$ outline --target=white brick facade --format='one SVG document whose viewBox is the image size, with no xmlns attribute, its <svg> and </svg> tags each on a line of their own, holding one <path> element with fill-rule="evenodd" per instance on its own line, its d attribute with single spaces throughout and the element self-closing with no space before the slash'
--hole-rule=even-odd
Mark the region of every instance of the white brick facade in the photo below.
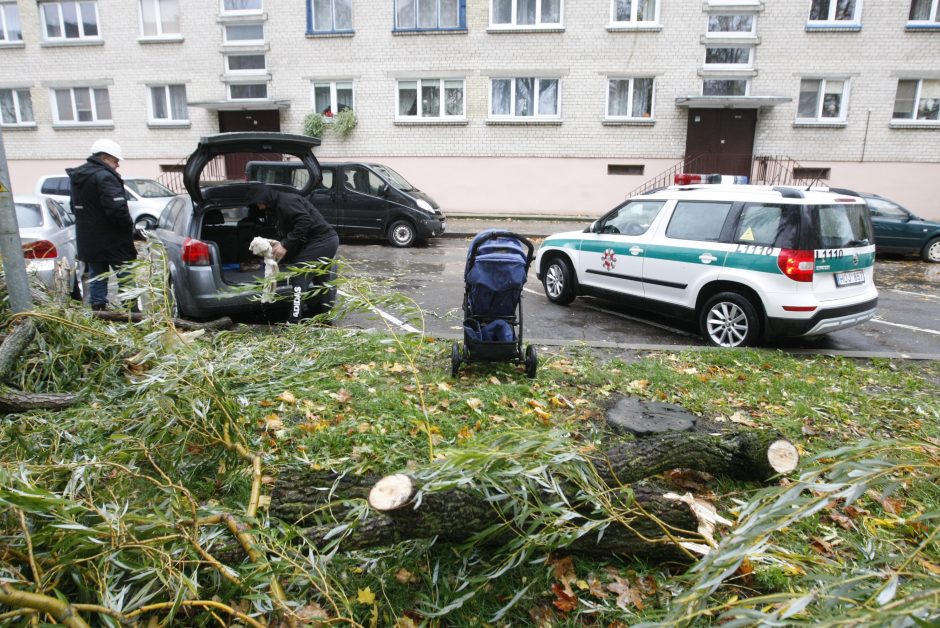
<svg viewBox="0 0 940 628">
<path fill-rule="evenodd" d="M 917 31 L 906 29 L 910 0 L 863 0 L 859 30 L 807 31 L 810 0 L 722 1 L 660 0 L 659 27 L 643 31 L 610 29 L 611 0 L 564 0 L 562 27 L 544 32 L 495 32 L 490 26 L 490 0 L 466 0 L 466 29 L 457 33 L 393 34 L 393 0 L 352 0 L 353 34 L 342 36 L 308 36 L 306 1 L 264 0 L 263 13 L 269 99 L 290 104 L 279 111 L 282 132 L 300 133 L 304 116 L 312 110 L 312 81 L 353 79 L 358 126 L 346 140 L 325 134 L 320 159 L 368 158 L 396 167 L 450 211 L 502 211 L 598 214 L 685 155 L 688 108 L 676 106 L 676 98 L 701 95 L 707 16 L 716 11 L 754 13 L 757 21 L 750 94 L 790 98 L 789 102 L 759 109 L 753 153 L 787 156 L 803 165 L 831 168 L 831 183 L 882 193 L 923 214 L 940 218 L 934 183 L 940 176 L 940 124 L 901 128 L 891 121 L 898 78 L 940 79 L 940 29 Z M 0 89 L 30 88 L 36 124 L 30 128 L 2 128 L 14 191 L 31 192 L 35 177 L 81 161 L 97 137 L 115 138 L 125 150 L 124 173 L 157 175 L 160 167 L 179 163 L 191 152 L 198 137 L 219 131 L 218 113 L 196 103 L 225 100 L 223 26 L 234 18 L 220 17 L 221 0 L 181 0 L 181 40 L 147 43 L 140 38 L 139 0 L 97 0 L 101 44 L 52 46 L 43 43 L 37 0 L 17 0 L 24 40 L 20 45 L 0 45 Z M 556 122 L 533 124 L 498 124 L 489 120 L 489 81 L 491 77 L 538 76 L 560 78 L 560 117 Z M 466 121 L 449 124 L 396 124 L 396 91 L 399 78 L 465 78 Z M 53 124 L 50 87 L 107 86 L 114 125 L 92 128 L 65 128 Z M 655 76 L 653 124 L 604 124 L 608 76 Z M 848 79 L 849 89 L 845 121 L 835 125 L 795 124 L 801 78 Z M 190 124 L 161 129 L 148 124 L 148 85 L 185 83 Z M 644 175 L 608 176 L 607 164 L 643 165 Z"/>
</svg>

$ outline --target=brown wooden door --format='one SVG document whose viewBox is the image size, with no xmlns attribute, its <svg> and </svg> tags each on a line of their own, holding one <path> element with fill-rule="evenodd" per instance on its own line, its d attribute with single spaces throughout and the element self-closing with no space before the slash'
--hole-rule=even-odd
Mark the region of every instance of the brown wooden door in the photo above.
<svg viewBox="0 0 940 628">
<path fill-rule="evenodd" d="M 686 171 L 705 174 L 750 175 L 757 116 L 757 109 L 689 109 L 686 150 Z"/>
<path fill-rule="evenodd" d="M 278 110 L 256 110 L 254 111 L 219 111 L 219 132 L 228 132 L 261 131 L 274 132 L 280 132 L 280 116 Z M 267 160 L 280 161 L 283 156 L 272 154 L 257 154 L 239 153 L 225 156 L 226 179 L 242 179 L 245 175 L 247 161 L 256 160 Z"/>
</svg>

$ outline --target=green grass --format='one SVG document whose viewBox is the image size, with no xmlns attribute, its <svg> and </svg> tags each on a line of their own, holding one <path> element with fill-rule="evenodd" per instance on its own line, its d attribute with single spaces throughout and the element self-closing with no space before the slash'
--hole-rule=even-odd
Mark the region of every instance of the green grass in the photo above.
<svg viewBox="0 0 940 628">
<path fill-rule="evenodd" d="M 227 622 L 234 611 L 272 622 L 284 606 L 337 624 L 458 626 L 495 625 L 630 625 L 643 621 L 676 625 L 726 622 L 885 623 L 911 613 L 937 619 L 940 560 L 936 535 L 940 498 L 940 367 L 937 363 L 792 356 L 779 351 L 735 350 L 652 353 L 630 362 L 580 349 L 541 348 L 538 378 L 529 381 L 520 366 L 471 364 L 450 378 L 450 341 L 304 326 L 266 329 L 243 327 L 179 342 L 161 325 L 104 324 L 73 308 L 38 319 L 39 339 L 7 383 L 24 391 L 77 391 L 81 402 L 66 410 L 6 415 L 0 425 L 0 577 L 16 589 L 110 609 L 78 608 L 91 625 L 131 616 L 147 603 L 218 600 L 229 608 L 215 612 Z M 799 473 L 770 487 L 694 475 L 685 480 L 737 525 L 719 530 L 720 549 L 690 571 L 615 556 L 600 560 L 563 551 L 572 526 L 555 526 L 561 507 L 533 497 L 541 483 L 569 483 L 587 503 L 602 504 L 598 486 L 580 455 L 611 441 L 603 420 L 605 407 L 623 394 L 683 405 L 716 431 L 748 427 L 778 430 L 797 444 L 804 457 Z M 473 478 L 473 487 L 509 496 L 508 514 L 533 522 L 532 534 L 504 544 L 454 546 L 425 539 L 367 551 L 313 548 L 298 541 L 294 527 L 266 518 L 264 503 L 251 517 L 252 455 L 260 462 L 262 495 L 269 494 L 278 469 L 297 464 L 356 474 L 408 473 L 445 481 Z M 224 555 L 234 540 L 220 516 L 231 514 L 247 527 L 261 558 L 232 563 L 231 571 L 215 568 L 207 556 Z M 143 614 L 176 625 L 213 625 L 206 605 L 186 608 L 160 607 Z M 593 516 L 604 522 L 634 512 L 624 503 L 596 507 Z M 30 611 L 0 603 L 0 613 L 10 625 L 27 625 Z M 272 576 L 285 590 L 286 603 L 271 592 Z M 548 464 L 565 453 L 577 454 L 565 464 Z M 321 522 L 356 524 L 321 513 Z M 366 509 L 355 501 L 353 515 Z"/>
</svg>

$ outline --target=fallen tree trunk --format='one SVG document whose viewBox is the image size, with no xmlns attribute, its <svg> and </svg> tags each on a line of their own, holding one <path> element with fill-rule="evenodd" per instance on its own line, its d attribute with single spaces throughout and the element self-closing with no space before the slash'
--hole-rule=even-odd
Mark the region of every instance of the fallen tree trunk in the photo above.
<svg viewBox="0 0 940 628">
<path fill-rule="evenodd" d="M 231 327 L 234 323 L 232 319 L 228 317 L 222 317 L 209 321 L 201 323 L 175 318 L 170 319 L 176 328 L 186 330 L 208 330 L 225 329 Z M 104 320 L 119 322 L 127 322 L 138 323 L 152 318 L 150 314 L 101 310 L 92 312 L 95 317 Z"/>
<path fill-rule="evenodd" d="M 688 468 L 753 480 L 765 480 L 775 474 L 792 471 L 798 461 L 796 447 L 774 434 L 754 431 L 715 436 L 699 434 L 673 433 L 619 444 L 591 460 L 601 479 L 613 489 L 630 483 L 640 515 L 630 521 L 608 525 L 600 539 L 594 534 L 580 536 L 567 547 L 572 550 L 593 553 L 616 553 L 670 560 L 690 556 L 678 548 L 672 535 L 701 543 L 705 539 L 695 532 L 702 522 L 688 505 L 638 481 L 669 469 Z M 333 501 L 368 497 L 372 509 L 370 516 L 345 532 L 342 543 L 345 550 L 392 544 L 411 539 L 437 537 L 448 542 L 462 542 L 506 518 L 480 493 L 467 489 L 422 493 L 420 503 L 416 499 L 419 487 L 412 478 L 400 474 L 380 479 L 373 477 L 339 476 L 322 471 L 291 469 L 280 474 L 272 495 L 270 514 L 301 525 L 305 519 L 335 507 Z M 315 525 L 304 528 L 304 536 L 317 545 L 325 543 L 337 533 L 334 525 Z M 508 525 L 505 533 L 492 541 L 506 541 L 514 532 Z M 334 513 L 341 521 L 344 510 Z"/>
<path fill-rule="evenodd" d="M 77 395 L 69 393 L 25 393 L 0 386 L 0 411 L 7 412 L 23 412 L 35 409 L 61 409 L 73 405 L 78 399 Z"/>
<path fill-rule="evenodd" d="M 4 339 L 0 347 L 0 380 L 5 379 L 8 374 L 19 361 L 21 355 L 32 341 L 35 336 L 36 331 L 35 326 L 32 320 L 27 318 L 21 321 Z"/>
</svg>

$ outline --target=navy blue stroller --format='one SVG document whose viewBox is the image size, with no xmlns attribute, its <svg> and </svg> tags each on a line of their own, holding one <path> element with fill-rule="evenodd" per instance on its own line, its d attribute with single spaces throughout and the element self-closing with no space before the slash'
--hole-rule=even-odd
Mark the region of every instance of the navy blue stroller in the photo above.
<svg viewBox="0 0 940 628">
<path fill-rule="evenodd" d="M 525 364 L 527 377 L 535 378 L 538 360 L 533 346 L 527 346 L 523 354 L 522 311 L 522 291 L 534 253 L 534 246 L 529 240 L 510 231 L 491 229 L 477 234 L 470 243 L 465 270 L 465 291 L 463 301 L 464 323 L 464 339 L 462 351 L 459 342 L 452 345 L 452 375 L 456 377 L 461 362 L 488 361 L 509 361 Z"/>
</svg>

